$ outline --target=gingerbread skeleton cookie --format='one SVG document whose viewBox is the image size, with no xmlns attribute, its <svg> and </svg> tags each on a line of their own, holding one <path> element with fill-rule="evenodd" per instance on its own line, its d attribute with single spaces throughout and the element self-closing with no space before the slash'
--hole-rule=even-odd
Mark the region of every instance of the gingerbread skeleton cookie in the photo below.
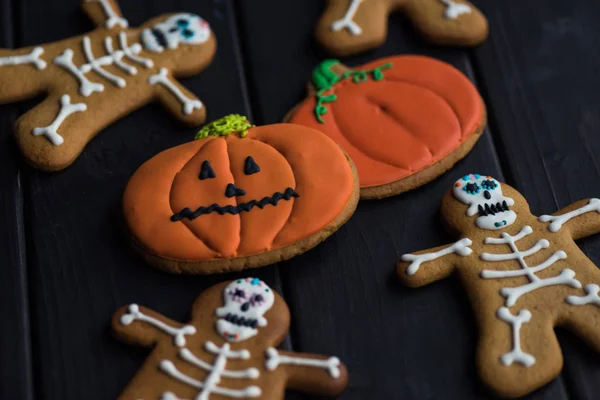
<svg viewBox="0 0 600 400">
<path fill-rule="evenodd" d="M 113 331 L 118 338 L 129 343 L 154 348 L 140 370 L 120 396 L 118 400 L 173 400 L 192 399 L 201 400 L 239 398 L 248 399 L 283 399 L 286 388 L 320 396 L 335 396 L 345 388 L 347 381 L 347 370 L 338 358 L 310 354 L 289 352 L 275 349 L 283 340 L 289 328 L 290 320 L 289 310 L 283 299 L 263 282 L 255 278 L 246 278 L 213 286 L 199 296 L 193 305 L 191 321 L 187 324 L 181 324 L 135 304 L 123 307 L 115 313 L 112 322 Z"/>
<path fill-rule="evenodd" d="M 99 131 L 129 113 L 154 100 L 158 100 L 179 120 L 192 125 L 198 125 L 204 122 L 206 111 L 201 101 L 180 84 L 174 77 L 197 74 L 207 67 L 215 53 L 216 41 L 207 22 L 198 16 L 187 13 L 164 15 L 151 20 L 139 28 L 130 28 L 115 0 L 84 0 L 83 9 L 97 26 L 95 30 L 79 36 L 52 43 L 14 50 L 0 49 L 0 103 L 14 102 L 42 94 L 48 95 L 45 100 L 17 120 L 15 128 L 17 142 L 28 162 L 38 168 L 50 171 L 61 170 L 70 165 Z"/>
<path fill-rule="evenodd" d="M 577 202 L 554 214 L 537 217 L 531 214 L 526 200 L 514 189 L 488 176 L 468 175 L 458 180 L 442 200 L 441 213 L 448 228 L 461 238 L 453 244 L 402 256 L 397 266 L 397 274 L 407 286 L 419 287 L 456 273 L 468 292 L 478 321 L 480 336 L 477 354 L 477 363 L 482 379 L 498 394 L 510 397 L 522 396 L 540 387 L 556 377 L 561 371 L 563 358 L 553 327 L 561 326 L 572 330 L 600 353 L 600 298 L 599 294 L 600 270 L 575 244 L 575 240 L 600 232 L 600 199 L 590 199 Z"/>
<path fill-rule="evenodd" d="M 482 13 L 469 2 L 465 0 L 327 0 L 327 7 L 316 28 L 316 36 L 318 41 L 335 56 L 344 56 L 379 47 L 385 40 L 387 35 L 387 22 L 389 14 L 397 9 L 406 14 L 418 31 L 427 39 L 435 44 L 446 45 L 475 46 L 486 39 L 488 32 L 488 23 Z"/>
<path fill-rule="evenodd" d="M 290 258 L 315 246 L 333 233 L 350 218 L 356 208 L 359 196 L 358 180 L 353 164 L 333 141 L 318 131 L 298 125 L 282 124 L 254 127 L 241 115 L 230 115 L 205 126 L 198 135 L 196 140 L 162 152 L 142 165 L 128 183 L 124 196 L 124 214 L 133 245 L 151 265 L 176 273 L 209 274 L 262 266 Z"/>
<path fill-rule="evenodd" d="M 308 97 L 285 116 L 287 121 L 320 130 L 338 143 L 349 155 L 357 166 L 361 188 L 361 199 L 381 198 L 398 194 L 419 187 L 444 173 L 471 150 L 481 135 L 486 124 L 485 106 L 477 90 L 468 78 L 451 65 L 428 57 L 408 55 L 383 58 L 352 69 L 335 60 L 325 60 L 314 70 Z"/>
</svg>

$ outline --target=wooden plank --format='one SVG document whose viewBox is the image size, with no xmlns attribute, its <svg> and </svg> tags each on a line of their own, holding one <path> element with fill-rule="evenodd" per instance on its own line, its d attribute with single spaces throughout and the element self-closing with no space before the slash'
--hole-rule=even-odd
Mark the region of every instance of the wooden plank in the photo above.
<svg viewBox="0 0 600 400">
<path fill-rule="evenodd" d="M 474 53 L 477 67 L 486 96 L 495 105 L 491 115 L 496 130 L 495 141 L 500 147 L 508 173 L 509 182 L 518 188 L 530 202 L 532 212 L 537 215 L 553 212 L 579 199 L 599 196 L 600 173 L 599 162 L 600 143 L 597 139 L 597 133 L 600 128 L 600 102 L 595 89 L 600 53 L 597 46 L 600 35 L 596 22 L 600 16 L 600 6 L 596 1 L 584 0 L 578 2 L 533 0 L 521 4 L 517 7 L 508 7 L 492 0 L 481 0 L 479 4 L 490 19 L 492 35 L 489 41 Z M 600 355 L 584 346 L 575 335 L 560 332 L 559 337 L 565 358 L 564 375 L 573 399 L 596 399 L 600 390 Z M 582 248 L 595 264 L 600 266 L 600 235 L 581 240 Z"/>
<path fill-rule="evenodd" d="M 478 382 L 474 358 L 477 335 L 469 305 L 458 282 L 451 279 L 417 290 L 403 288 L 395 278 L 394 264 L 399 254 L 450 242 L 451 238 L 443 232 L 437 218 L 440 199 L 460 175 L 477 171 L 503 177 L 490 136 L 488 131 L 470 155 L 449 173 L 420 189 L 390 199 L 362 202 L 353 218 L 337 233 L 313 251 L 282 264 L 285 291 L 291 302 L 294 329 L 292 337 L 296 350 L 335 353 L 350 367 L 350 384 L 342 399 L 387 398 L 418 399 L 430 398 L 461 399 L 488 398 L 490 393 Z M 326 56 L 312 41 L 312 30 L 323 8 L 322 2 L 283 2 L 275 0 L 256 0 L 251 2 L 238 2 L 242 42 L 252 95 L 251 99 L 257 123 L 274 123 L 280 121 L 286 112 L 305 96 L 305 86 L 313 68 Z M 388 40 L 381 49 L 343 61 L 351 66 L 392 54 L 415 53 L 430 55 L 451 63 L 472 76 L 470 64 L 464 51 L 427 46 L 417 37 L 401 15 L 391 17 Z M 563 399 L 568 398 L 560 378 L 528 398 L 535 399 Z"/>
<path fill-rule="evenodd" d="M 113 312 L 123 304 L 138 302 L 178 320 L 185 321 L 193 301 L 204 288 L 226 279 L 233 279 L 241 274 L 206 277 L 192 277 L 168 275 L 148 267 L 129 248 L 121 228 L 121 196 L 128 179 L 141 163 L 162 150 L 192 139 L 196 130 L 180 127 L 159 105 L 150 105 L 109 127 L 92 142 L 73 166 L 60 173 L 47 174 L 29 170 L 24 184 L 27 188 L 28 233 L 32 245 L 28 248 L 33 316 L 32 328 L 36 350 L 36 384 L 38 399 L 100 399 L 115 398 L 141 366 L 147 352 L 123 345 L 112 338 L 107 328 Z M 201 2 L 190 0 L 168 2 L 149 1 L 145 2 L 122 1 L 121 7 L 133 26 L 159 14 L 175 11 L 189 11 L 204 16 L 211 24 L 217 36 L 219 50 L 213 63 L 204 73 L 184 81 L 185 85 L 200 96 L 208 108 L 209 118 L 214 119 L 229 113 L 248 113 L 236 60 L 236 49 L 229 23 L 230 1 Z M 60 8 L 55 1 L 23 0 L 22 34 L 25 45 L 57 40 L 84 32 L 93 28 L 79 8 L 80 0 L 62 1 Z M 258 276 L 279 290 L 277 269 L 272 267 L 243 274 Z"/>
<path fill-rule="evenodd" d="M 12 105 L 0 106 L 0 159 L 2 163 L 0 170 L 0 239 L 0 257 L 2 264 L 0 271 L 0 314 L 2 321 L 0 328 L 0 399 L 21 399 L 28 400 L 33 398 L 31 351 L 27 286 L 27 268 L 25 252 L 26 248 L 24 232 L 23 203 L 20 168 L 12 134 L 12 127 L 18 107 Z M 11 0 L 0 0 L 0 48 L 10 48 L 15 46 L 13 16 L 17 13 Z"/>
</svg>

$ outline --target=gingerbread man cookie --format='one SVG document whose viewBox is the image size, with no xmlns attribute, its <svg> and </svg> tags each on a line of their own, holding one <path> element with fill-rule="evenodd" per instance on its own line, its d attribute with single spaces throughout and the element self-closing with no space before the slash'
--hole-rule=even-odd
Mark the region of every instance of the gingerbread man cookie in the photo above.
<svg viewBox="0 0 600 400">
<path fill-rule="evenodd" d="M 204 123 L 206 111 L 202 103 L 176 80 L 175 76 L 190 76 L 201 72 L 211 61 L 216 49 L 216 40 L 207 22 L 198 16 L 187 13 L 164 15 L 151 20 L 139 28 L 131 28 L 123 17 L 115 0 L 84 0 L 83 9 L 96 25 L 96 29 L 83 35 L 56 42 L 15 50 L 0 49 L 0 103 L 13 102 L 33 97 L 42 93 L 48 95 L 44 101 L 18 119 L 15 128 L 17 142 L 28 162 L 39 169 L 53 171 L 64 169 L 72 163 L 97 133 L 110 124 L 153 100 L 158 100 L 178 119 L 191 125 Z"/>
<path fill-rule="evenodd" d="M 445 45 L 474 46 L 484 41 L 488 34 L 488 23 L 482 13 L 466 0 L 328 0 L 328 5 L 316 28 L 316 38 L 328 51 L 337 56 L 347 56 L 378 47 L 385 41 L 387 34 L 387 20 L 390 13 L 396 10 L 404 12 L 424 37 L 435 44 Z"/>
<path fill-rule="evenodd" d="M 212 286 L 199 296 L 192 307 L 192 318 L 188 324 L 181 324 L 136 304 L 123 307 L 115 313 L 111 325 L 116 336 L 125 342 L 154 348 L 140 370 L 120 396 L 118 400 L 171 400 L 194 399 L 199 400 L 236 398 L 253 399 L 283 399 L 286 388 L 320 396 L 334 396 L 342 392 L 347 383 L 347 370 L 338 358 L 310 354 L 282 351 L 275 348 L 282 342 L 289 328 L 290 318 L 289 310 L 283 299 L 263 282 L 255 278 L 245 278 Z"/>
<path fill-rule="evenodd" d="M 579 201 L 552 215 L 537 217 L 531 214 L 527 201 L 515 189 L 488 176 L 474 174 L 461 178 L 442 200 L 441 213 L 448 228 L 461 238 L 453 244 L 402 256 L 397 266 L 397 274 L 407 286 L 419 287 L 456 273 L 465 287 L 473 305 L 481 334 L 477 354 L 477 363 L 482 379 L 499 395 L 511 397 L 522 396 L 542 386 L 556 377 L 562 369 L 563 357 L 553 328 L 560 325 L 573 331 L 600 352 L 600 298 L 599 294 L 600 270 L 575 244 L 575 240 L 600 232 L 600 199 L 590 199 Z"/>
</svg>

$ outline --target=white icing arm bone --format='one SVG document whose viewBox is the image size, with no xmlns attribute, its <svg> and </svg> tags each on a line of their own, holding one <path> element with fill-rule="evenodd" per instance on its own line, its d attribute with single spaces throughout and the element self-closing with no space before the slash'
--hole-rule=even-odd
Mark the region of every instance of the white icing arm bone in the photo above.
<svg viewBox="0 0 600 400">
<path fill-rule="evenodd" d="M 38 70 L 42 70 L 46 68 L 47 63 L 39 57 L 44 53 L 44 49 L 41 47 L 35 47 L 29 54 L 5 57 L 0 57 L 0 67 L 5 66 L 14 65 L 33 64 Z"/>
<path fill-rule="evenodd" d="M 472 246 L 472 241 L 466 237 L 452 244 L 452 245 L 435 252 L 429 253 L 425 253 L 416 255 L 412 254 L 406 254 L 401 257 L 402 262 L 410 262 L 410 264 L 406 270 L 406 275 L 413 275 L 417 273 L 422 263 L 434 260 L 447 255 L 456 253 L 461 256 L 467 256 L 471 254 L 473 250 L 468 246 Z"/>
<path fill-rule="evenodd" d="M 528 367 L 530 367 L 535 364 L 535 358 L 531 355 L 522 351 L 521 347 L 520 334 L 521 328 L 524 323 L 528 323 L 531 319 L 532 315 L 528 310 L 524 309 L 520 311 L 517 315 L 513 315 L 508 308 L 504 307 L 497 310 L 497 317 L 502 320 L 510 324 L 512 329 L 512 333 L 513 349 L 509 352 L 501 356 L 500 360 L 505 366 L 509 366 L 516 362 Z"/>
<path fill-rule="evenodd" d="M 446 9 L 444 13 L 445 18 L 456 20 L 460 15 L 467 14 L 471 13 L 472 11 L 471 7 L 466 4 L 458 3 L 452 0 L 440 0 L 446 5 Z"/>
<path fill-rule="evenodd" d="M 109 0 L 85 0 L 85 2 L 95 2 L 99 3 L 103 10 L 106 16 L 105 25 L 106 29 L 111 29 L 117 26 L 124 28 L 128 28 L 129 25 L 127 20 L 121 16 L 117 14 L 113 8 Z"/>
<path fill-rule="evenodd" d="M 168 90 L 182 103 L 183 107 L 183 112 L 186 116 L 192 113 L 194 109 L 200 109 L 204 106 L 198 99 L 194 98 L 190 98 L 186 96 L 180 88 L 169 79 L 168 74 L 168 70 L 165 68 L 161 68 L 158 74 L 150 76 L 149 81 L 149 85 L 161 84 Z"/>
<path fill-rule="evenodd" d="M 55 120 L 50 125 L 43 127 L 34 128 L 32 132 L 34 136 L 44 135 L 53 145 L 58 146 L 64 142 L 64 138 L 58 133 L 58 130 L 64 121 L 71 115 L 78 112 L 83 112 L 87 110 L 87 107 L 85 103 L 71 104 L 69 95 L 63 95 L 60 100 L 60 104 L 61 108 Z"/>
<path fill-rule="evenodd" d="M 553 232 L 557 232 L 562 228 L 563 224 L 576 217 L 586 213 L 594 211 L 600 213 L 600 199 L 592 198 L 587 205 L 561 215 L 554 216 L 550 215 L 543 215 L 539 217 L 539 222 L 550 222 L 548 227 L 549 231 Z"/>
<path fill-rule="evenodd" d="M 280 365 L 288 364 L 289 365 L 313 367 L 327 370 L 330 376 L 335 379 L 340 378 L 340 360 L 336 357 L 331 357 L 327 359 L 314 359 L 297 357 L 293 357 L 285 355 L 280 355 L 278 351 L 274 348 L 268 348 L 266 351 L 266 369 L 273 372 Z"/>
<path fill-rule="evenodd" d="M 350 5 L 345 15 L 341 19 L 334 21 L 331 27 L 331 31 L 337 32 L 346 29 L 354 36 L 358 36 L 362 34 L 362 28 L 358 24 L 353 21 L 353 19 L 361 3 L 367 0 L 351 0 Z"/>
<path fill-rule="evenodd" d="M 185 346 L 186 342 L 185 335 L 194 335 L 196 332 L 196 327 L 189 325 L 185 325 L 180 328 L 173 327 L 159 320 L 149 316 L 140 311 L 138 304 L 131 304 L 128 308 L 128 313 L 121 315 L 120 321 L 122 325 L 129 325 L 135 321 L 141 321 L 152 325 L 173 337 L 175 346 L 181 347 Z"/>
<path fill-rule="evenodd" d="M 572 305 L 581 305 L 592 304 L 600 308 L 600 298 L 599 294 L 600 290 L 600 286 L 596 284 L 587 284 L 584 289 L 587 295 L 583 296 L 569 296 L 566 298 L 566 302 Z"/>
</svg>

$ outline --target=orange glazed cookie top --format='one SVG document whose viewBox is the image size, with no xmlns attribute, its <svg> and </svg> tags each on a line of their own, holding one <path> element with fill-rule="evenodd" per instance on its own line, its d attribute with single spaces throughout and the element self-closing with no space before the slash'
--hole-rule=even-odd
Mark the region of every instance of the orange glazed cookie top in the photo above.
<svg viewBox="0 0 600 400">
<path fill-rule="evenodd" d="M 451 65 L 423 56 L 396 56 L 374 61 L 350 71 L 335 60 L 324 61 L 313 73 L 313 84 L 318 92 L 308 97 L 292 114 L 288 122 L 300 124 L 320 130 L 340 144 L 356 164 L 362 188 L 384 185 L 401 180 L 427 168 L 448 156 L 479 130 L 484 121 L 485 109 L 479 94 L 469 79 Z"/>
<path fill-rule="evenodd" d="M 152 254 L 166 259 L 204 261 L 245 257 L 282 248 L 319 232 L 335 220 L 346 208 L 356 188 L 352 169 L 344 153 L 331 139 L 316 131 L 299 125 L 279 124 L 253 128 L 243 117 L 234 115 L 214 122 L 208 130 L 202 130 L 199 139 L 162 152 L 142 165 L 129 182 L 124 195 L 124 211 L 129 229 L 135 241 Z"/>
</svg>

